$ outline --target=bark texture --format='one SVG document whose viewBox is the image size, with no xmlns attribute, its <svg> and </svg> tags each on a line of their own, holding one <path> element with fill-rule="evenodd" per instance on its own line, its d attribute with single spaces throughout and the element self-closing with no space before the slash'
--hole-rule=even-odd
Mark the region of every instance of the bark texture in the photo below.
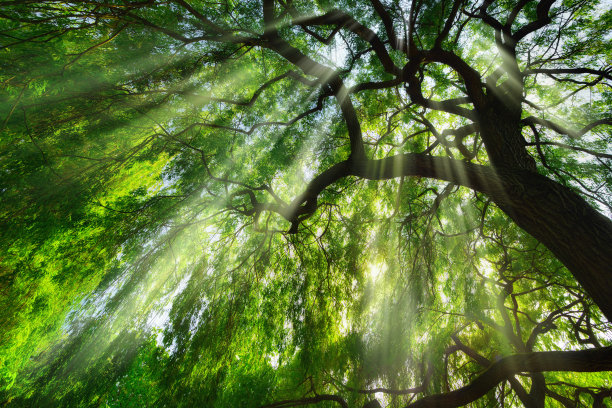
<svg viewBox="0 0 612 408">
<path fill-rule="evenodd" d="M 581 197 L 569 189 L 541 175 L 521 170 L 499 171 L 505 181 L 507 193 L 491 195 L 492 200 L 523 229 L 545 245 L 570 271 L 600 308 L 608 320 L 612 322 L 612 221 L 595 210 Z"/>
</svg>

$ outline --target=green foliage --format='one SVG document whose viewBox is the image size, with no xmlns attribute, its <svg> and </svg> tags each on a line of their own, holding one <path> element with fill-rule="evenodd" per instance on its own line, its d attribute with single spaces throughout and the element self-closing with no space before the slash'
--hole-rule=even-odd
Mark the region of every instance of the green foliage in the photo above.
<svg viewBox="0 0 612 408">
<path fill-rule="evenodd" d="M 405 406 L 413 394 L 420 397 L 460 388 L 485 369 L 459 346 L 463 345 L 491 363 L 508 354 L 611 345 L 610 324 L 559 261 L 482 194 L 450 183 L 417 177 L 374 181 L 345 176 L 320 193 L 316 211 L 302 218 L 297 233 L 288 234 L 292 223 L 274 208 L 298 198 L 312 179 L 351 154 L 344 114 L 317 79 L 302 72 L 271 49 L 237 41 L 207 41 L 216 27 L 234 27 L 229 38 L 262 34 L 261 4 L 253 1 L 189 2 L 191 11 L 181 2 L 112 2 L 0 2 L 0 87 L 0 402 L 8 406 L 125 407 L 258 407 L 280 401 L 334 394 L 359 408 L 375 396 L 387 407 Z M 432 129 L 468 126 L 466 117 L 412 106 L 405 87 L 396 86 L 351 94 L 368 155 L 376 160 L 407 152 L 421 152 L 486 165 L 491 163 L 477 131 L 456 142 L 435 134 Z M 579 140 L 543 130 L 524 135 L 542 174 L 583 194 L 595 208 L 609 211 L 612 186 L 609 155 L 610 134 L 598 127 Z M 517 47 L 520 66 L 555 41 L 567 67 L 610 65 L 609 33 L 612 14 L 595 1 L 565 1 L 553 7 L 554 22 Z M 346 86 L 387 81 L 392 77 L 364 39 L 343 30 L 326 44 L 301 29 L 288 12 L 278 16 L 279 32 L 297 49 L 317 62 L 335 67 Z M 554 117 L 585 124 L 609 117 L 611 93 L 603 78 L 591 86 L 589 101 L 575 90 L 585 82 L 535 80 L 526 77 L 524 94 Z M 442 47 L 461 57 L 485 77 L 500 58 L 492 53 L 494 30 L 468 14 L 477 3 L 465 1 Z M 418 48 L 432 48 L 453 8 L 453 1 L 412 1 L 412 12 L 401 2 L 385 2 L 395 22 L 411 12 Z M 606 373 L 545 373 L 548 390 L 587 405 L 611 387 Z M 425 60 L 417 75 L 433 100 L 460 98 L 467 92 L 455 69 Z M 303 17 L 341 8 L 389 42 L 376 10 L 350 1 L 293 2 Z M 519 405 L 506 380 L 473 406 Z M 529 2 L 511 27 L 516 28 L 537 17 L 536 2 Z M 514 381 L 528 391 L 538 380 L 535 374 L 520 374 Z M 505 15 L 515 3 L 503 0 L 491 6 L 490 15 Z M 419 390 L 403 395 L 358 392 L 378 388 Z M 335 34 L 330 24 L 311 28 L 320 38 Z M 402 66 L 409 61 L 401 51 L 390 51 L 392 61 Z M 258 213 L 254 203 L 269 205 Z M 550 143 L 536 146 L 540 136 Z M 338 406 L 331 400 L 317 406 Z M 567 93 L 579 95 L 568 103 Z"/>
</svg>

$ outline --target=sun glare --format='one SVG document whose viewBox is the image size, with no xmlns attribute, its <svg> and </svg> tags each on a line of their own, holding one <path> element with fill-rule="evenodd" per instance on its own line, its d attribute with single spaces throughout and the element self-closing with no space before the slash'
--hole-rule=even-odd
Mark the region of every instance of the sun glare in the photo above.
<svg viewBox="0 0 612 408">
<path fill-rule="evenodd" d="M 383 276 L 387 269 L 387 264 L 383 261 L 380 262 L 371 264 L 368 267 L 368 279 L 375 283 L 379 278 Z"/>
</svg>

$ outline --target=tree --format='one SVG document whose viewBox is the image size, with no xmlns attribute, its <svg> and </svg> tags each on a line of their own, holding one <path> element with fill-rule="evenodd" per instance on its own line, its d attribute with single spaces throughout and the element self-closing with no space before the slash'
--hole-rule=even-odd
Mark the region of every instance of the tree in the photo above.
<svg viewBox="0 0 612 408">
<path fill-rule="evenodd" d="M 547 397 L 569 407 L 586 399 L 600 405 L 610 394 L 602 374 L 557 376 L 546 371 L 597 372 L 611 369 L 607 318 L 612 317 L 612 250 L 610 142 L 610 50 L 607 43 L 612 13 L 597 1 L 434 1 L 304 2 L 271 0 L 221 3 L 173 1 L 1 1 L 2 65 L 2 256 L 2 378 L 6 399 L 25 404 L 111 404 L 131 397 L 116 387 L 130 383 L 130 391 L 159 386 L 158 400 L 170 406 L 208 402 L 220 406 L 288 406 L 318 403 L 347 406 L 371 402 L 372 384 L 387 392 L 391 406 L 406 406 L 416 394 L 415 406 L 453 406 L 478 400 L 542 407 Z M 142 341 L 165 316 L 170 320 L 156 345 Z M 580 351 L 552 351 L 584 344 L 593 348 Z M 373 315 L 380 321 L 380 337 L 371 331 Z M 60 332 L 69 340 L 63 347 L 56 342 Z M 159 367 L 143 375 L 142 363 Z"/>
</svg>

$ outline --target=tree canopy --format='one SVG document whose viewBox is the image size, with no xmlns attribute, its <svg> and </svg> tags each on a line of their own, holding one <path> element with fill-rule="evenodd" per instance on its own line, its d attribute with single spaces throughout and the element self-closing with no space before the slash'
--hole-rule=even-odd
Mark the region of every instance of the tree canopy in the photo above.
<svg viewBox="0 0 612 408">
<path fill-rule="evenodd" d="M 0 402 L 3 406 L 128 407 L 403 407 L 512 406 L 543 407 L 612 406 L 612 161 L 612 63 L 610 3 L 597 0 L 223 0 L 64 1 L 0 0 Z"/>
</svg>

